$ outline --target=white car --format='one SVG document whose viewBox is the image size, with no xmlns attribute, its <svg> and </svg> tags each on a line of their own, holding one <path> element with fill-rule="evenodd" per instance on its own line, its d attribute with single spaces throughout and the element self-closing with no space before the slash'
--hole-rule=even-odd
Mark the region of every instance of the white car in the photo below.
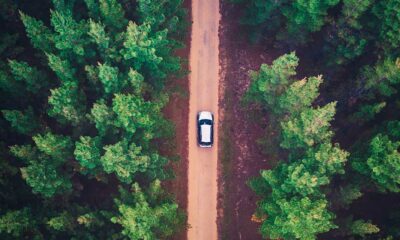
<svg viewBox="0 0 400 240">
<path fill-rule="evenodd" d="M 198 134 L 198 143 L 200 147 L 212 147 L 213 141 L 213 126 L 214 122 L 212 113 L 207 111 L 200 111 L 197 116 Z"/>
</svg>

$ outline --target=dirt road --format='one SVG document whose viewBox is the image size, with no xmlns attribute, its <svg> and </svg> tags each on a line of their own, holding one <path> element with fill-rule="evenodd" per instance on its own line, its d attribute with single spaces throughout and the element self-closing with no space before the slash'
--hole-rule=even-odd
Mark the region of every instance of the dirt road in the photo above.
<svg viewBox="0 0 400 240">
<path fill-rule="evenodd" d="M 219 44 L 218 33 L 220 16 L 218 0 L 192 0 L 192 28 L 190 52 L 190 82 L 189 131 L 188 136 L 189 140 L 188 165 L 188 221 L 190 228 L 188 231 L 188 240 L 217 240 L 217 164 L 218 158 L 217 154 L 218 144 L 218 87 L 219 80 L 218 75 L 219 71 L 218 58 L 219 54 L 218 49 Z M 196 113 L 202 110 L 206 110 L 214 113 L 214 144 L 212 148 L 199 148 L 197 144 Z"/>
</svg>

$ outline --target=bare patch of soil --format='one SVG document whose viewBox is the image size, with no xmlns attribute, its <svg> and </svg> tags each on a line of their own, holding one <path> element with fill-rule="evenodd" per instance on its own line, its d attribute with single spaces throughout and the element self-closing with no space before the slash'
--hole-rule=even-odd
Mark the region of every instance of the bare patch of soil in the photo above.
<svg viewBox="0 0 400 240">
<path fill-rule="evenodd" d="M 280 54 L 270 46 L 252 45 L 247 38 L 247 34 L 239 23 L 241 10 L 238 5 L 234 5 L 226 1 L 221 1 L 221 12 L 222 18 L 219 32 L 220 40 L 220 60 L 221 70 L 220 74 L 221 82 L 219 106 L 220 104 L 220 153 L 221 170 L 219 168 L 219 199 L 218 203 L 219 213 L 218 219 L 219 231 L 219 239 L 234 240 L 257 240 L 262 238 L 258 230 L 259 224 L 251 220 L 256 207 L 257 195 L 248 187 L 247 182 L 252 177 L 259 176 L 259 170 L 269 168 L 269 160 L 265 156 L 256 141 L 264 135 L 263 129 L 240 102 L 242 97 L 249 85 L 250 79 L 248 74 L 250 70 L 258 70 L 262 63 L 272 63 Z"/>
</svg>

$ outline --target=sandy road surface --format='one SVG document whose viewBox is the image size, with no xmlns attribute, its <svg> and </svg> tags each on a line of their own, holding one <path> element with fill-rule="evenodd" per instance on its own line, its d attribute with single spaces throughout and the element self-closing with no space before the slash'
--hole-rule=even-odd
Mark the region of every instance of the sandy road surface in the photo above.
<svg viewBox="0 0 400 240">
<path fill-rule="evenodd" d="M 217 129 L 218 117 L 218 75 L 219 69 L 218 62 L 218 48 L 219 44 L 218 33 L 219 23 L 220 17 L 218 0 L 192 0 L 192 18 L 193 22 L 192 29 L 190 53 L 190 82 L 189 131 L 188 136 L 189 140 L 188 165 L 188 222 L 191 227 L 188 231 L 188 240 L 213 240 L 217 239 L 217 166 L 218 133 Z M 214 113 L 214 146 L 211 148 L 199 148 L 197 144 L 196 113 L 202 110 L 207 110 Z"/>
</svg>

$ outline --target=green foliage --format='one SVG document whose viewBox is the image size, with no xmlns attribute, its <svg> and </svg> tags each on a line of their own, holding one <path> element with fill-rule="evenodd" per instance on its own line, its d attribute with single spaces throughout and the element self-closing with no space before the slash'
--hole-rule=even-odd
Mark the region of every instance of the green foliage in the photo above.
<svg viewBox="0 0 400 240">
<path fill-rule="evenodd" d="M 133 134 L 139 129 L 143 130 L 143 140 L 148 141 L 154 138 L 154 134 L 155 124 L 156 124 L 155 120 L 151 114 L 152 110 L 155 110 L 154 105 L 150 102 L 144 102 L 144 100 L 136 97 L 132 95 L 116 94 L 113 100 L 113 110 L 117 116 L 117 121 L 115 122 L 118 126 L 123 128 L 129 133 Z"/>
<path fill-rule="evenodd" d="M 37 149 L 33 147 L 30 145 L 16 145 L 10 147 L 10 153 L 16 157 L 22 160 L 27 161 L 34 160 L 37 155 Z"/>
<path fill-rule="evenodd" d="M 78 23 L 73 19 L 72 15 L 64 12 L 55 11 L 51 11 L 51 23 L 54 29 L 57 33 L 54 38 L 55 47 L 60 50 L 70 50 L 74 53 L 81 56 L 85 55 L 84 46 L 86 40 L 83 35 L 88 31 L 86 24 L 84 22 Z"/>
<path fill-rule="evenodd" d="M 400 1 L 396 0 L 390 0 L 386 1 L 383 1 L 375 5 L 373 11 L 376 16 L 379 20 L 380 24 L 380 33 L 379 31 L 380 40 L 384 43 L 383 46 L 388 50 L 399 47 L 400 41 L 400 18 L 399 14 L 400 10 Z"/>
<path fill-rule="evenodd" d="M 89 13 L 89 15 L 91 18 L 95 18 L 97 20 L 100 16 L 100 10 L 99 5 L 97 0 L 84 0 L 84 1 Z"/>
<path fill-rule="evenodd" d="M 2 112 L 5 119 L 10 122 L 11 125 L 13 129 L 17 132 L 21 134 L 27 134 L 25 135 L 31 134 L 38 130 L 40 125 L 35 117 L 34 114 L 32 107 L 28 107 L 27 109 L 23 111 L 13 110 L 3 110 Z"/>
<path fill-rule="evenodd" d="M 51 218 L 47 221 L 48 226 L 53 229 L 57 231 L 65 231 L 70 230 L 73 228 L 73 224 L 74 220 L 72 216 L 67 212 L 63 212 L 59 215 Z"/>
<path fill-rule="evenodd" d="M 306 197 L 302 198 L 293 198 L 289 200 L 285 200 L 268 202 L 263 202 L 262 207 L 268 215 L 261 227 L 261 231 L 264 237 L 268 237 L 274 239 L 282 238 L 285 239 L 301 239 L 310 240 L 317 239 L 316 236 L 318 233 L 325 232 L 336 227 L 331 221 L 334 217 L 333 214 L 327 211 L 328 202 L 323 199 L 313 201 Z"/>
<path fill-rule="evenodd" d="M 343 64 L 363 54 L 369 41 L 369 36 L 363 30 L 364 25 L 361 19 L 368 11 L 374 0 L 344 0 L 340 16 L 336 23 L 330 27 L 331 33 L 327 39 L 328 46 L 329 44 L 332 49 L 328 50 L 331 56 L 329 61 L 330 65 L 334 63 L 339 64 Z"/>
<path fill-rule="evenodd" d="M 51 31 L 44 25 L 42 21 L 38 20 L 35 19 L 21 12 L 20 11 L 20 16 L 23 23 L 24 24 L 27 35 L 30 39 L 33 46 L 36 48 L 45 52 L 50 52 L 53 50 L 54 46 L 54 37 Z"/>
<path fill-rule="evenodd" d="M 31 186 L 34 193 L 39 193 L 46 197 L 50 197 L 57 193 L 67 192 L 71 189 L 72 185 L 67 175 L 61 171 L 61 166 L 72 156 L 73 144 L 69 137 L 48 133 L 44 135 L 37 135 L 33 137 L 36 147 L 28 145 L 13 146 L 11 149 L 11 153 L 16 157 L 26 162 L 27 166 L 21 168 L 22 178 Z"/>
<path fill-rule="evenodd" d="M 312 78 L 305 78 L 299 82 L 294 79 L 295 73 L 282 75 L 290 70 L 296 72 L 297 62 L 294 67 L 273 71 L 277 64 L 263 65 L 260 70 L 251 74 L 251 83 L 244 100 L 247 106 L 261 111 L 268 121 L 260 126 L 265 126 L 265 134 L 262 147 L 269 156 L 283 160 L 269 171 L 263 171 L 263 176 L 251 182 L 251 186 L 261 197 L 257 217 L 265 222 L 271 221 L 263 230 L 264 236 L 268 238 L 297 239 L 313 239 L 317 233 L 306 236 L 286 235 L 288 231 L 276 226 L 278 218 L 283 216 L 280 206 L 272 209 L 265 208 L 281 201 L 288 202 L 294 197 L 299 198 L 307 197 L 312 203 L 322 199 L 328 203 L 330 210 L 340 213 L 336 222 L 340 228 L 323 237 L 376 239 L 391 236 L 399 237 L 398 231 L 385 226 L 376 226 L 365 220 L 357 220 L 352 224 L 341 224 L 352 218 L 347 215 L 355 205 L 350 204 L 355 200 L 362 197 L 365 192 L 380 193 L 380 197 L 389 202 L 399 191 L 399 181 L 398 177 L 400 129 L 398 121 L 390 122 L 398 119 L 400 104 L 398 90 L 399 85 L 400 1 L 396 0 L 385 1 L 363 0 L 328 0 L 324 1 L 310 0 L 279 1 L 261 0 L 230 0 L 239 4 L 237 8 L 245 11 L 242 21 L 253 39 L 262 40 L 262 46 L 272 46 L 279 51 L 287 49 L 294 50 L 298 44 L 309 43 L 297 50 L 304 55 L 300 76 L 308 73 L 325 72 L 325 81 L 323 87 L 323 95 L 319 98 L 318 88 L 321 83 Z M 339 134 L 334 137 L 352 151 L 349 156 L 351 168 L 347 168 L 345 173 L 343 166 L 348 154 L 332 143 L 333 132 L 331 126 L 335 111 L 335 102 L 326 104 L 333 99 L 338 99 L 338 119 L 335 123 L 335 131 Z M 336 163 L 331 165 L 328 173 L 325 164 L 310 156 L 318 151 L 324 154 L 323 159 L 332 159 Z M 374 200 L 364 198 L 362 206 L 357 206 L 357 212 L 369 205 Z M 330 185 L 332 177 L 338 173 L 343 175 L 335 178 L 334 185 Z M 276 230 L 274 237 L 267 231 L 275 226 Z M 316 98 L 325 105 L 317 106 L 315 102 Z M 336 146 L 337 152 L 324 146 Z M 388 223 L 388 219 L 379 218 L 379 222 Z M 291 225 L 290 230 L 294 232 L 295 227 Z M 379 234 L 368 236 L 380 230 Z M 375 215 L 370 218 L 376 221 Z M 290 66 L 287 60 L 285 65 Z"/>
<path fill-rule="evenodd" d="M 152 27 L 153 31 L 157 31 L 163 29 L 168 29 L 168 34 L 173 34 L 183 36 L 186 28 L 187 27 L 184 21 L 182 21 L 186 16 L 186 11 L 182 8 L 178 7 L 183 3 L 183 0 L 156 1 L 148 0 L 138 0 L 138 11 L 141 23 L 148 22 Z M 172 40 L 169 42 L 174 42 L 174 44 L 180 44 Z"/>
<path fill-rule="evenodd" d="M 97 130 L 98 130 L 99 134 L 103 136 L 107 133 L 108 129 L 111 129 L 114 124 L 114 121 L 115 117 L 113 112 L 111 108 L 108 107 L 103 99 L 100 99 L 99 101 L 94 104 L 91 110 L 91 115 L 95 124 Z"/>
<path fill-rule="evenodd" d="M 163 116 L 162 109 L 168 101 L 168 90 L 163 88 L 168 75 L 179 74 L 180 66 L 179 58 L 173 56 L 173 50 L 182 45 L 177 38 L 184 35 L 182 22 L 184 14 L 180 0 L 164 1 L 87 0 L 81 1 L 56 0 L 33 3 L 7 0 L 0 3 L 0 21 L 4 27 L 0 43 L 0 80 L 2 118 L 0 120 L 2 141 L 0 145 L 0 203 L 0 239 L 127 239 L 129 235 L 152 236 L 156 239 L 168 239 L 185 224 L 183 214 L 167 194 L 163 192 L 159 181 L 172 176 L 170 169 L 166 168 L 169 160 L 158 153 L 158 148 L 166 139 L 170 126 Z M 113 191 L 117 185 L 126 186 L 137 181 L 135 194 Z M 121 219 L 131 220 L 128 213 L 133 211 L 138 214 L 138 226 L 127 226 Z M 29 42 L 17 36 L 26 33 L 35 50 L 25 45 Z M 23 33 L 17 15 L 17 9 L 24 9 L 20 16 L 25 29 Z M 126 206 L 126 211 L 119 212 L 119 204 Z M 21 46 L 27 50 L 21 55 Z M 15 213 L 9 210 L 23 208 Z M 112 198 L 122 199 L 113 203 Z M 110 221 L 114 216 L 115 224 Z"/>
<path fill-rule="evenodd" d="M 90 18 L 89 23 L 90 30 L 88 34 L 92 39 L 92 41 L 96 43 L 101 51 L 104 51 L 109 47 L 110 43 L 110 38 L 105 31 L 105 26 L 100 23 L 95 22 L 91 19 Z"/>
<path fill-rule="evenodd" d="M 264 64 L 262 64 L 259 71 L 250 73 L 251 83 L 245 97 L 245 101 L 252 101 L 261 104 L 265 108 L 272 111 L 276 110 L 277 100 L 276 96 L 280 96 L 294 80 L 292 79 L 295 75 L 299 60 L 293 51 L 292 53 L 284 55 L 273 61 L 273 63 L 271 66 Z"/>
<path fill-rule="evenodd" d="M 289 1 L 282 1 L 260 0 L 255 0 L 253 1 L 248 1 L 247 12 L 245 20 L 244 18 L 244 23 L 251 25 L 258 25 L 263 23 L 267 20 L 270 19 L 274 19 L 275 13 L 273 13 L 283 5 Z M 236 1 L 240 1 L 242 0 L 238 0 Z"/>
<path fill-rule="evenodd" d="M 142 172 L 146 172 L 149 167 L 149 165 L 154 164 L 149 156 L 143 155 L 141 146 L 137 146 L 133 143 L 129 144 L 126 140 L 117 143 L 113 145 L 109 145 L 104 147 L 105 153 L 100 160 L 106 173 L 114 173 L 118 176 L 120 180 L 127 183 L 131 183 L 133 179 L 136 174 Z"/>
<path fill-rule="evenodd" d="M 165 239 L 171 236 L 179 226 L 184 225 L 184 219 L 182 213 L 177 211 L 179 207 L 174 203 L 169 201 L 156 204 L 155 205 L 157 197 L 144 193 L 137 183 L 132 185 L 132 193 L 133 201 L 131 204 L 122 202 L 119 200 L 115 199 L 120 215 L 112 218 L 112 222 L 119 224 L 123 227 L 122 234 L 130 239 L 134 240 L 147 239 L 152 240 L 161 239 Z M 157 188 L 151 187 L 152 190 L 160 193 L 161 189 L 158 181 L 153 184 L 159 185 Z"/>
<path fill-rule="evenodd" d="M 262 198 L 259 202 L 256 214 L 260 219 L 264 219 L 261 230 L 264 237 L 275 239 L 279 238 L 288 239 L 316 239 L 317 235 L 337 227 L 332 222 L 335 215 L 328 210 L 328 202 L 324 193 L 322 187 L 329 185 L 333 176 L 344 173 L 344 165 L 349 154 L 340 148 L 338 144 L 331 144 L 333 134 L 330 128 L 330 121 L 334 118 L 336 102 L 329 103 L 322 107 L 313 107 L 312 104 L 319 94 L 319 87 L 322 82 L 322 76 L 306 78 L 297 81 L 293 78 L 298 61 L 295 54 L 282 56 L 273 62 L 272 66 L 263 65 L 259 72 L 252 72 L 252 81 L 248 91 L 245 96 L 247 103 L 257 103 L 263 108 L 269 110 L 270 118 L 274 120 L 270 124 L 280 123 L 281 129 L 274 127 L 282 138 L 280 146 L 289 151 L 283 156 L 288 156 L 287 160 L 280 163 L 273 169 L 261 171 L 261 177 L 250 182 L 250 186 Z M 272 139 L 277 137 L 273 135 L 268 136 Z"/>
<path fill-rule="evenodd" d="M 134 93 L 138 95 L 142 92 L 143 88 L 144 77 L 138 72 L 132 69 L 130 69 L 128 75 L 130 84 L 133 89 Z"/>
<path fill-rule="evenodd" d="M 5 233 L 9 234 L 15 238 L 20 238 L 35 225 L 35 221 L 32 216 L 29 209 L 27 208 L 20 209 L 22 210 L 9 211 L 3 215 L 0 216 L 0 233 Z"/>
<path fill-rule="evenodd" d="M 122 30 L 126 25 L 127 21 L 124 16 L 125 14 L 123 9 L 120 3 L 116 0 L 99 0 L 99 11 L 103 19 L 104 23 L 108 26 L 109 26 L 118 30 Z"/>
<path fill-rule="evenodd" d="M 338 173 L 344 173 L 343 168 L 348 156 L 348 153 L 342 150 L 337 146 L 333 146 L 330 144 L 325 143 L 314 149 L 309 149 L 303 159 L 296 159 L 296 161 L 289 165 L 287 171 L 287 178 L 281 189 L 292 192 L 296 192 L 299 194 L 304 196 L 314 194 L 319 194 L 318 191 L 319 187 L 330 183 L 330 177 Z"/>
<path fill-rule="evenodd" d="M 359 123 L 363 122 L 367 122 L 374 119 L 375 116 L 383 110 L 386 106 L 387 105 L 386 102 L 382 102 L 378 103 L 362 105 L 359 110 L 359 111 L 353 114 L 352 116 L 352 120 L 357 122 Z"/>
<path fill-rule="evenodd" d="M 294 0 L 291 5 L 287 7 L 282 9 L 283 14 L 286 18 L 286 28 L 289 36 L 298 38 L 302 41 L 306 40 L 304 35 L 309 32 L 314 32 L 319 31 L 326 22 L 327 13 L 328 9 L 338 4 L 340 0 Z"/>
<path fill-rule="evenodd" d="M 29 166 L 21 168 L 22 177 L 32 189 L 33 192 L 42 194 L 45 197 L 51 197 L 57 193 L 66 193 L 73 187 L 68 177 L 61 173 L 59 169 L 57 169 L 57 164 L 53 163 L 53 160 L 47 157 L 42 157 L 36 160 L 30 160 Z"/>
<path fill-rule="evenodd" d="M 66 60 L 62 60 L 60 57 L 53 54 L 47 54 L 49 67 L 54 71 L 59 79 L 63 82 L 74 81 L 74 79 L 75 69 L 71 67 L 70 63 Z"/>
<path fill-rule="evenodd" d="M 370 93 L 369 96 L 370 98 L 378 94 L 385 96 L 390 96 L 397 93 L 396 85 L 400 83 L 400 63 L 399 59 L 393 60 L 389 58 L 382 61 L 384 62 L 379 62 L 373 67 L 368 66 L 364 68 L 363 72 L 361 74 L 361 78 L 359 84 Z"/>
<path fill-rule="evenodd" d="M 26 90 L 27 90 L 33 93 L 38 93 L 39 90 L 47 85 L 46 80 L 46 75 L 42 72 L 40 71 L 36 68 L 30 66 L 25 62 L 21 62 L 14 60 L 10 60 L 9 62 L 9 66 L 13 75 L 15 80 L 19 81 L 24 83 Z"/>
<path fill-rule="evenodd" d="M 22 146 L 15 146 L 10 150 L 15 156 L 27 162 L 27 166 L 21 168 L 22 178 L 32 187 L 33 192 L 42 194 L 46 197 L 50 197 L 57 193 L 69 191 L 72 185 L 66 174 L 61 172 L 60 168 L 64 163 L 71 156 L 73 148 L 73 143 L 69 137 L 48 133 L 44 135 L 37 135 L 33 137 L 38 150 L 28 145 Z"/>
<path fill-rule="evenodd" d="M 88 169 L 90 170 L 100 166 L 101 164 L 100 160 L 101 154 L 101 144 L 100 139 L 101 138 L 97 137 L 92 138 L 87 136 L 81 136 L 79 141 L 75 143 L 76 145 L 74 153 L 75 157 L 83 167 Z"/>
<path fill-rule="evenodd" d="M 70 123 L 73 125 L 77 125 L 82 120 L 84 116 L 83 114 L 85 107 L 82 103 L 84 102 L 84 98 L 78 87 L 77 82 L 69 81 L 64 83 L 58 88 L 50 90 L 51 94 L 48 100 L 50 107 L 48 111 L 49 116 L 54 117 L 62 124 Z"/>
<path fill-rule="evenodd" d="M 281 95 L 278 99 L 278 105 L 279 109 L 292 115 L 297 115 L 305 109 L 311 107 L 312 102 L 318 97 L 319 93 L 319 87 L 322 82 L 322 75 L 317 77 L 312 77 L 298 81 L 291 84 L 285 92 L 285 93 Z"/>
<path fill-rule="evenodd" d="M 52 157 L 54 160 L 62 162 L 67 158 L 72 155 L 73 147 L 73 143 L 70 137 L 68 137 L 60 135 L 56 135 L 49 132 L 44 135 L 40 135 L 40 134 L 32 137 L 32 138 L 36 145 L 39 150 L 47 155 Z"/>
<path fill-rule="evenodd" d="M 100 62 L 98 66 L 99 78 L 102 83 L 104 87 L 104 90 L 106 94 L 111 94 L 116 93 L 121 91 L 126 84 L 126 83 L 125 79 L 122 79 L 118 77 L 118 68 L 109 66 L 110 65 L 104 64 L 100 64 Z"/>
<path fill-rule="evenodd" d="M 349 184 L 345 186 L 340 188 L 338 199 L 339 204 L 343 207 L 346 208 L 355 200 L 363 196 L 360 186 L 358 186 L 354 184 Z"/>
<path fill-rule="evenodd" d="M 375 225 L 369 222 L 365 222 L 364 220 L 355 220 L 351 225 L 351 230 L 352 234 L 357 235 L 363 237 L 366 235 L 377 233 L 381 230 Z"/>
<path fill-rule="evenodd" d="M 332 137 L 333 133 L 329 130 L 330 126 L 330 122 L 333 118 L 335 114 L 335 110 L 336 102 L 332 102 L 323 107 L 315 109 L 308 109 L 302 112 L 299 117 L 296 117 L 286 122 L 283 122 L 282 125 L 283 133 L 282 131 L 283 140 L 281 144 L 282 147 L 287 149 L 292 148 L 305 148 L 310 147 L 323 142 Z"/>
<path fill-rule="evenodd" d="M 371 5 L 373 2 L 373 0 L 344 0 L 343 3 L 341 21 L 343 21 L 349 26 L 356 29 L 360 29 L 362 28 L 362 24 L 360 22 L 360 18 Z"/>
<path fill-rule="evenodd" d="M 399 149 L 400 145 L 400 141 L 393 141 L 386 135 L 378 134 L 372 139 L 366 152 L 358 158 L 353 161 L 352 165 L 355 170 L 367 175 L 370 175 L 373 180 L 381 187 L 386 190 L 394 192 L 400 192 L 400 154 Z"/>
<path fill-rule="evenodd" d="M 161 57 L 157 56 L 157 47 L 161 47 L 165 39 L 167 31 L 160 32 L 157 36 L 153 38 L 149 35 L 151 30 L 151 26 L 147 23 L 138 26 L 135 22 L 130 21 L 126 33 L 126 38 L 124 42 L 124 48 L 121 52 L 125 60 L 132 60 L 136 70 L 137 69 L 140 70 L 144 64 L 151 70 L 149 71 L 154 71 L 155 75 L 161 78 L 165 77 L 164 73 L 160 72 L 158 65 L 161 63 L 162 59 Z"/>
</svg>

